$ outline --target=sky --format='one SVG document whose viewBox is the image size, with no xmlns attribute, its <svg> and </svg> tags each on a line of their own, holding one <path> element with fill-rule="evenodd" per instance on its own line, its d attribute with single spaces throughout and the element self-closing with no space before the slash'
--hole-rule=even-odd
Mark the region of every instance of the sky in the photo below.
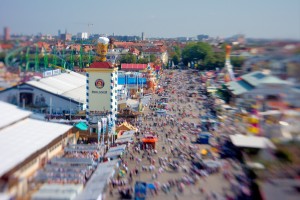
<svg viewBox="0 0 300 200">
<path fill-rule="evenodd" d="M 207 34 L 214 37 L 218 36 L 223 37 L 228 37 L 237 34 L 243 34 L 247 37 L 258 38 L 283 39 L 296 39 L 300 40 L 300 0 L 152 0 L 148 1 L 144 0 L 0 0 L 0 28 L 2 29 L 6 26 L 10 28 L 12 34 L 35 34 L 39 33 L 57 35 L 59 30 L 64 33 L 66 29 L 70 33 L 74 34 L 81 32 L 122 35 L 136 35 L 140 36 L 142 32 L 148 37 L 194 37 L 200 34 Z"/>
</svg>

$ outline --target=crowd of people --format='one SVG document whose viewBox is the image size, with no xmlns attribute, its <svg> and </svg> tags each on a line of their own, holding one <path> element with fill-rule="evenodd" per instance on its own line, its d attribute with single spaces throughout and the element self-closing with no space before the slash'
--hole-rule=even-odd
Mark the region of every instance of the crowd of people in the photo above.
<svg viewBox="0 0 300 200">
<path fill-rule="evenodd" d="M 118 190 L 111 186 L 108 199 L 118 199 L 120 195 L 115 195 L 115 193 L 122 194 L 120 198 L 124 198 L 124 193 L 133 191 L 134 183 L 138 180 L 153 184 L 154 188 L 148 188 L 148 193 L 150 198 L 161 199 L 182 199 L 186 196 L 193 199 L 226 199 L 239 199 L 239 197 L 246 197 L 242 193 L 249 196 L 248 184 L 246 180 L 242 186 L 236 188 L 236 173 L 239 172 L 239 176 L 243 176 L 242 170 L 236 170 L 233 166 L 235 161 L 222 162 L 217 152 L 210 151 L 211 146 L 195 144 L 195 140 L 198 133 L 202 131 L 209 131 L 217 140 L 220 127 L 217 121 L 216 112 L 214 109 L 214 100 L 205 90 L 195 75 L 186 72 L 170 71 L 161 77 L 159 84 L 163 89 L 159 94 L 154 94 L 139 120 L 132 121 L 139 131 L 135 136 L 136 143 L 132 145 L 121 159 L 121 170 L 126 168 L 127 173 L 122 177 L 117 177 L 117 180 L 126 179 L 130 186 L 118 185 Z M 143 149 L 140 142 L 142 137 L 149 134 L 158 138 L 158 141 L 154 149 L 151 145 Z M 165 108 L 166 113 L 157 113 L 156 108 Z M 204 155 L 200 153 L 203 148 L 207 149 L 208 153 Z M 200 120 L 204 115 L 207 120 Z M 190 95 L 191 92 L 198 95 Z M 164 104 L 164 107 L 158 105 Z"/>
</svg>

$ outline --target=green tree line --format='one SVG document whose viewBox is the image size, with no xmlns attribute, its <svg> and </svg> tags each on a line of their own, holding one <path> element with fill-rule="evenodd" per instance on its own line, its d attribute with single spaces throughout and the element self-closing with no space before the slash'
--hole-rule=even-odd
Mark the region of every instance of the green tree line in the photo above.
<svg viewBox="0 0 300 200">
<path fill-rule="evenodd" d="M 209 70 L 213 70 L 217 68 L 221 69 L 222 68 L 224 67 L 225 63 L 225 48 L 226 44 L 223 44 L 218 51 L 213 51 L 213 50 L 212 46 L 207 43 L 201 42 L 194 42 L 186 45 L 186 46 L 182 51 L 182 60 L 185 65 L 188 65 L 188 63 L 193 62 L 197 63 L 200 69 Z M 231 57 L 231 61 L 232 65 L 236 68 L 240 68 L 243 64 L 245 60 L 245 58 L 236 56 L 237 57 Z"/>
<path fill-rule="evenodd" d="M 125 63 L 131 63 L 146 64 L 150 61 L 151 62 L 155 62 L 156 60 L 156 56 L 152 54 L 149 57 L 139 58 L 135 55 L 128 53 L 126 54 L 121 56 L 120 60 L 120 64 Z"/>
</svg>

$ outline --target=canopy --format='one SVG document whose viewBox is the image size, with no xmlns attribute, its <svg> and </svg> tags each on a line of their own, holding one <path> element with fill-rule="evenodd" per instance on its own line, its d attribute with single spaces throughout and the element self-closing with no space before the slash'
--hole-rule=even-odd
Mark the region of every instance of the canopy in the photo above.
<svg viewBox="0 0 300 200">
<path fill-rule="evenodd" d="M 147 188 L 152 189 L 156 189 L 155 185 L 152 183 L 147 183 Z"/>
<path fill-rule="evenodd" d="M 252 148 L 265 149 L 267 148 L 276 149 L 275 145 L 267 138 L 263 137 L 255 136 L 247 136 L 239 134 L 234 134 L 236 135 L 230 135 L 230 138 L 233 144 L 238 147 Z"/>
<path fill-rule="evenodd" d="M 128 138 L 119 138 L 114 142 L 117 144 L 121 144 L 132 143 L 133 141 L 134 140 L 130 137 L 126 137 Z"/>
<path fill-rule="evenodd" d="M 265 169 L 264 165 L 260 163 L 254 162 L 247 162 L 246 165 L 251 168 L 254 169 Z"/>
<path fill-rule="evenodd" d="M 159 140 L 155 137 L 144 137 L 142 140 L 142 142 L 147 143 L 154 143 L 158 141 Z"/>
<path fill-rule="evenodd" d="M 91 165 L 95 164 L 92 158 L 66 158 L 63 157 L 59 158 L 53 158 L 51 161 L 51 163 L 59 165 L 68 165 L 72 164 L 83 165 Z"/>
<path fill-rule="evenodd" d="M 108 181 L 113 176 L 115 172 L 115 168 L 119 167 L 118 166 L 118 160 L 114 161 L 112 161 L 99 164 L 92 176 L 87 183 L 84 189 L 80 195 L 76 197 L 76 200 L 99 199 L 102 199 L 102 195 L 105 191 Z"/>
<path fill-rule="evenodd" d="M 121 156 L 124 151 L 125 151 L 126 147 L 126 145 L 124 144 L 119 146 L 113 147 L 111 147 L 108 151 L 105 156 L 107 158 L 111 158 L 119 156 Z"/>
<path fill-rule="evenodd" d="M 116 132 L 120 132 L 118 131 L 122 130 L 128 131 L 132 130 L 137 131 L 137 128 L 130 124 L 125 121 L 126 122 L 124 122 L 116 128 Z"/>
<path fill-rule="evenodd" d="M 81 122 L 78 123 L 74 126 L 80 130 L 84 131 L 88 130 L 88 126 L 85 124 L 87 123 Z"/>
<path fill-rule="evenodd" d="M 79 194 L 80 194 L 83 189 L 83 185 L 81 184 L 63 184 L 65 185 L 57 184 L 44 184 L 37 192 L 33 194 L 32 198 L 33 200 L 50 199 L 64 200 L 69 199 L 73 199 Z"/>
</svg>

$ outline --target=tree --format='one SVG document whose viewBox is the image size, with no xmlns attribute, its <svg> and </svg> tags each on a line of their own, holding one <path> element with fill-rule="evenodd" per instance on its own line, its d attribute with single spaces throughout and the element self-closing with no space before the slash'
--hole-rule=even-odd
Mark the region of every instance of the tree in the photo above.
<svg viewBox="0 0 300 200">
<path fill-rule="evenodd" d="M 181 51 L 179 46 L 175 46 L 173 47 L 174 49 L 174 53 L 180 57 L 181 55 Z"/>
<path fill-rule="evenodd" d="M 0 61 L 3 62 L 4 62 L 4 57 L 5 59 L 6 53 L 4 52 L 0 52 Z"/>
<path fill-rule="evenodd" d="M 172 56 L 172 60 L 176 66 L 177 64 L 178 66 L 178 64 L 180 60 L 180 59 L 179 55 L 175 54 Z"/>
<path fill-rule="evenodd" d="M 204 62 L 207 57 L 210 59 L 212 59 L 213 54 L 211 46 L 207 43 L 202 42 L 198 42 L 196 43 L 190 43 L 183 49 L 182 54 L 183 63 L 186 65 L 190 62 L 195 61 L 200 61 Z"/>
<path fill-rule="evenodd" d="M 137 61 L 137 59 L 135 55 L 129 53 L 125 55 L 124 55 L 120 58 L 120 62 L 121 64 L 124 63 L 136 63 Z"/>
<path fill-rule="evenodd" d="M 150 62 L 155 62 L 156 60 L 156 56 L 154 54 L 150 54 Z"/>
<path fill-rule="evenodd" d="M 215 53 L 214 55 L 215 61 L 214 65 L 214 69 L 217 68 L 221 69 L 222 68 L 225 66 L 225 54 L 224 52 L 226 51 L 219 53 Z"/>
<path fill-rule="evenodd" d="M 180 46 L 174 46 L 172 51 L 170 52 L 169 53 L 171 59 L 174 64 L 177 65 L 180 61 L 181 55 L 181 51 L 179 47 Z"/>
<path fill-rule="evenodd" d="M 244 63 L 245 62 L 245 58 L 241 56 L 237 56 L 229 58 L 231 59 L 231 64 L 232 62 L 233 67 L 238 68 L 240 69 Z"/>
<path fill-rule="evenodd" d="M 141 58 L 137 60 L 137 63 L 143 64 L 147 64 L 148 63 L 148 59 L 146 58 Z"/>
</svg>

